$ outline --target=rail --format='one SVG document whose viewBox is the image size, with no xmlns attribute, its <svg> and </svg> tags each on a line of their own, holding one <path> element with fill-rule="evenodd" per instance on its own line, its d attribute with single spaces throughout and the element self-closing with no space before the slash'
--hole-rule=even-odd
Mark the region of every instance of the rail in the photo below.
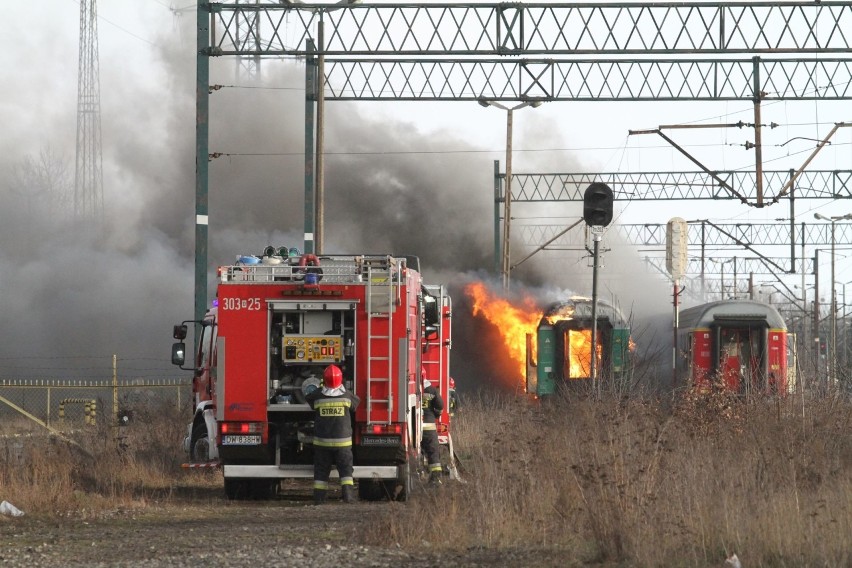
<svg viewBox="0 0 852 568">
<path fill-rule="evenodd" d="M 323 256 L 317 259 L 317 264 L 299 263 L 304 257 L 292 257 L 288 258 L 268 257 L 261 259 L 256 256 L 238 256 L 235 265 L 219 266 L 219 279 L 221 283 L 250 283 L 261 284 L 277 282 L 287 282 L 299 284 L 347 284 L 354 285 L 367 283 L 367 274 L 369 269 L 375 270 L 378 264 L 395 275 L 394 280 L 398 280 L 399 276 L 406 266 L 405 259 L 387 255 L 329 256 Z"/>
</svg>

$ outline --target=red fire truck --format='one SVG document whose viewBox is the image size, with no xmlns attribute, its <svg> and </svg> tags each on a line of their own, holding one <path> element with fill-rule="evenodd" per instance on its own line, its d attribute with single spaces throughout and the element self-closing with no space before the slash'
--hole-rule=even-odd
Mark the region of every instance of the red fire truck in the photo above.
<svg viewBox="0 0 852 568">
<path fill-rule="evenodd" d="M 239 257 L 235 265 L 219 267 L 216 303 L 201 323 L 193 377 L 194 413 L 184 444 L 192 466 L 222 466 L 226 494 L 230 498 L 261 498 L 273 495 L 283 478 L 313 478 L 312 455 L 313 413 L 304 398 L 310 390 L 320 387 L 324 369 L 332 363 L 342 368 L 345 386 L 362 400 L 355 414 L 353 433 L 354 472 L 361 498 L 406 498 L 415 484 L 420 464 L 422 372 L 440 387 L 443 397 L 448 392 L 451 301 L 443 286 L 423 285 L 417 258 L 383 255 L 325 256 L 303 255 L 293 259 Z M 183 368 L 188 321 L 175 327 L 172 361 Z M 449 445 L 449 416 L 446 412 L 440 427 Z"/>
</svg>

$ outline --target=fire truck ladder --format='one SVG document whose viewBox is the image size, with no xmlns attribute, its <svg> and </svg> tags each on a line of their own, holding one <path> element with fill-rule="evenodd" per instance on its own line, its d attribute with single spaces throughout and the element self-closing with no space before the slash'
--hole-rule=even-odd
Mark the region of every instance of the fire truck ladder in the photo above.
<svg viewBox="0 0 852 568">
<path fill-rule="evenodd" d="M 368 337 L 367 356 L 367 391 L 366 396 L 368 424 L 381 423 L 390 424 L 393 413 L 392 385 L 393 363 L 393 342 L 391 334 L 394 302 L 393 298 L 395 270 L 393 257 L 368 258 L 363 259 L 363 270 L 367 283 L 367 333 Z M 376 411 L 387 408 L 387 418 L 380 420 L 376 418 Z M 385 393 L 382 398 L 374 396 L 374 392 Z"/>
</svg>

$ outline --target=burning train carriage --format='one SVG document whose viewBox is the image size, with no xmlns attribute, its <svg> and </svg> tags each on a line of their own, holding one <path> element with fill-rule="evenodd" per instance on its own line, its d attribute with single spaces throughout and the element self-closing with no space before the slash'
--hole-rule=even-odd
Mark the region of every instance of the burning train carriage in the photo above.
<svg viewBox="0 0 852 568">
<path fill-rule="evenodd" d="M 535 346 L 530 333 L 527 337 L 527 392 L 540 396 L 553 394 L 559 385 L 583 384 L 591 377 L 592 300 L 584 297 L 574 297 L 569 300 L 553 304 L 546 310 L 537 327 Z M 618 309 L 605 301 L 598 300 L 596 311 L 597 324 L 596 355 L 596 374 L 603 379 L 622 378 L 630 369 L 630 329 L 628 323 Z"/>
<path fill-rule="evenodd" d="M 737 299 L 712 302 L 680 311 L 678 324 L 676 372 L 680 383 L 707 390 L 716 381 L 730 391 L 738 393 L 785 393 L 787 389 L 788 348 L 786 324 L 776 309 L 769 305 L 749 299 Z"/>
</svg>

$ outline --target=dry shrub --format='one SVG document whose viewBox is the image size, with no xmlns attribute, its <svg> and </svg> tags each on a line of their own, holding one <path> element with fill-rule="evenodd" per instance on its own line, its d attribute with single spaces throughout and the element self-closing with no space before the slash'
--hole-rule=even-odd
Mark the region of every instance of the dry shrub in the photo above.
<svg viewBox="0 0 852 568">
<path fill-rule="evenodd" d="M 11 502 L 29 514 L 96 514 L 101 511 L 124 507 L 141 507 L 152 501 L 168 500 L 188 477 L 179 466 L 185 458 L 181 445 L 186 419 L 171 405 L 136 406 L 133 420 L 125 426 L 116 427 L 103 415 L 99 415 L 95 425 L 76 424 L 60 436 L 23 425 L 17 432 L 27 431 L 26 435 L 12 436 L 8 425 L 4 428 L 5 444 L 0 442 L 0 497 Z M 195 475 L 193 481 L 221 485 L 221 477 L 207 480 L 201 475 Z"/>
<path fill-rule="evenodd" d="M 454 440 L 463 470 L 463 482 L 415 494 L 406 507 L 394 508 L 386 524 L 369 528 L 365 537 L 376 544 L 387 543 L 388 533 L 403 546 L 419 546 L 424 540 L 446 548 L 550 548 L 577 562 L 609 562 L 645 566 L 719 566 L 734 551 L 746 566 L 838 566 L 851 564 L 848 537 L 852 532 L 852 438 L 848 437 L 852 407 L 846 399 L 759 398 L 743 399 L 720 393 L 709 393 L 704 400 L 697 394 L 665 401 L 646 397 L 563 395 L 539 404 L 522 397 L 469 397 L 454 424 Z"/>
</svg>

